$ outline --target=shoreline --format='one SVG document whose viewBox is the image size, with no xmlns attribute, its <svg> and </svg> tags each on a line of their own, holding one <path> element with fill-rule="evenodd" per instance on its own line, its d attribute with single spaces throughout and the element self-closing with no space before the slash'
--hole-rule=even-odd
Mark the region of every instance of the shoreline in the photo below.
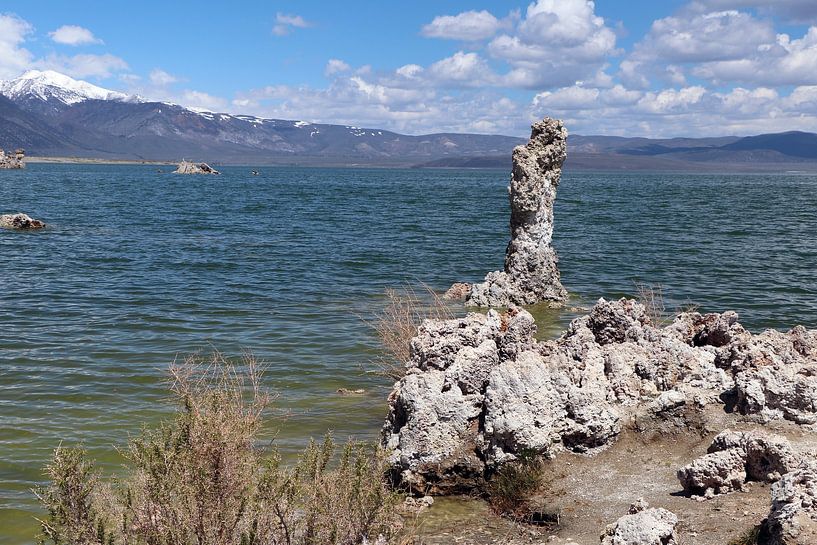
<svg viewBox="0 0 817 545">
<path fill-rule="evenodd" d="M 58 156 L 54 157 L 38 156 L 25 156 L 25 163 L 74 164 L 89 164 L 112 165 L 118 164 L 129 165 L 177 165 L 178 162 L 149 160 L 123 159 L 84 158 L 80 157 L 64 157 Z"/>
</svg>

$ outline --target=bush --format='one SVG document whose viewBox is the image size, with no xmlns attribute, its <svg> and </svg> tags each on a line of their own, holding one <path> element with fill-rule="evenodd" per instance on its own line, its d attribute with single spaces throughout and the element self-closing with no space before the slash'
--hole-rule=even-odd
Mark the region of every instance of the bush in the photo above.
<svg viewBox="0 0 817 545">
<path fill-rule="evenodd" d="M 410 340 L 417 335 L 418 329 L 424 319 L 446 320 L 454 317 L 452 311 L 442 298 L 428 286 L 422 285 L 423 289 L 428 295 L 427 299 L 421 299 L 409 283 L 401 290 L 390 288 L 384 292 L 388 302 L 381 313 L 376 315 L 372 325 L 377 333 L 385 352 L 384 356 L 374 362 L 377 368 L 377 373 L 397 381 L 404 376 L 406 371 L 406 364 L 410 359 Z"/>
<path fill-rule="evenodd" d="M 545 512 L 534 505 L 533 500 L 541 490 L 544 483 L 544 464 L 541 458 L 534 453 L 522 452 L 517 460 L 503 464 L 487 483 L 485 488 L 489 503 L 494 511 L 500 515 L 521 522 L 541 524 L 548 524 L 556 522 L 557 516 Z"/>
<path fill-rule="evenodd" d="M 125 452 L 127 474 L 114 487 L 105 486 L 81 449 L 58 448 L 46 472 L 51 484 L 37 492 L 48 515 L 41 523 L 40 542 L 58 545 L 355 545 L 381 537 L 388 544 L 400 539 L 401 520 L 397 513 L 401 498 L 385 485 L 386 457 L 381 450 L 349 441 L 340 454 L 328 434 L 321 444 L 310 443 L 294 467 L 286 467 L 274 447 L 260 448 L 255 444 L 271 397 L 260 388 L 260 371 L 250 356 L 237 367 L 217 353 L 208 363 L 194 358 L 172 368 L 172 389 L 180 406 L 174 419 L 132 440 Z"/>
</svg>

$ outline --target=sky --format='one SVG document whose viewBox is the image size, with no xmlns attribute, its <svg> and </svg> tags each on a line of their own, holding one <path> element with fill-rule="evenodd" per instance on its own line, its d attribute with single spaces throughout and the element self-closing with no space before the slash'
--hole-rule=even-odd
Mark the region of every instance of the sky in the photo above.
<svg viewBox="0 0 817 545">
<path fill-rule="evenodd" d="M 792 130 L 817 131 L 817 0 L 661 0 L 409 1 L 258 1 L 226 2 L 188 1 L 92 2 L 79 0 L 11 2 L 0 0 L 0 79 L 11 79 L 30 69 L 50 69 L 114 90 L 214 111 L 388 129 L 410 134 L 446 131 L 525 135 L 532 121 L 547 115 L 563 119 L 572 133 L 654 137 L 743 135 Z"/>
</svg>

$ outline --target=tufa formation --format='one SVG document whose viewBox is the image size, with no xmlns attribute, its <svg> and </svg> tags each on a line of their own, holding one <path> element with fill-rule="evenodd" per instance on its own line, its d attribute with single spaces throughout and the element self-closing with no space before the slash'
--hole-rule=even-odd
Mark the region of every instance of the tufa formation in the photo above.
<svg viewBox="0 0 817 545">
<path fill-rule="evenodd" d="M 488 273 L 484 282 L 472 285 L 466 296 L 466 305 L 488 307 L 492 306 L 529 305 L 541 302 L 559 304 L 566 299 L 567 294 L 560 281 L 557 255 L 551 243 L 553 230 L 553 207 L 566 153 L 567 132 L 561 121 L 546 118 L 532 125 L 530 141 L 513 149 L 513 163 L 509 194 L 511 212 L 510 223 L 511 239 L 506 250 L 504 270 Z"/>
</svg>

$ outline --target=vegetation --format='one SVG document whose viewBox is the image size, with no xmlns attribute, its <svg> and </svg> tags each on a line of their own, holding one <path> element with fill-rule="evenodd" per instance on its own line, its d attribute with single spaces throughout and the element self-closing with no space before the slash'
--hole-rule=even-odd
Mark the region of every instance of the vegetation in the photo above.
<svg viewBox="0 0 817 545">
<path fill-rule="evenodd" d="M 195 357 L 172 367 L 172 391 L 180 404 L 175 418 L 131 441 L 125 452 L 127 475 L 110 485 L 103 481 L 82 449 L 58 447 L 46 472 L 51 484 L 37 491 L 47 515 L 41 522 L 40 544 L 60 545 L 357 545 L 364 542 L 405 543 L 397 510 L 401 499 L 385 483 L 385 453 L 352 441 L 339 451 L 328 434 L 321 443 L 311 442 L 293 468 L 285 466 L 274 447 L 258 448 L 258 435 L 271 398 L 260 386 L 260 370 L 251 356 L 234 366 L 218 353 L 208 362 Z"/>
<path fill-rule="evenodd" d="M 494 511 L 500 515 L 521 522 L 540 524 L 556 523 L 558 516 L 547 513 L 537 507 L 534 501 L 544 485 L 544 464 L 541 458 L 532 452 L 522 452 L 516 461 L 503 464 L 486 484 L 486 491 L 489 503 Z"/>
<path fill-rule="evenodd" d="M 424 319 L 452 319 L 454 315 L 449 307 L 436 292 L 424 284 L 422 286 L 428 297 L 422 299 L 409 283 L 401 289 L 388 288 L 385 293 L 387 303 L 382 312 L 375 316 L 372 326 L 376 331 L 386 354 L 374 362 L 380 375 L 396 380 L 405 375 L 406 364 L 410 359 L 410 340 L 417 335 L 418 329 Z"/>
<path fill-rule="evenodd" d="M 663 294 L 663 288 L 659 285 L 652 285 L 641 283 L 635 283 L 638 301 L 644 306 L 651 323 L 656 327 L 660 327 L 667 324 L 668 318 L 665 306 Z"/>
<path fill-rule="evenodd" d="M 761 526 L 759 525 L 751 528 L 744 533 L 740 536 L 729 541 L 728 545 L 757 545 L 760 541 Z"/>
</svg>

